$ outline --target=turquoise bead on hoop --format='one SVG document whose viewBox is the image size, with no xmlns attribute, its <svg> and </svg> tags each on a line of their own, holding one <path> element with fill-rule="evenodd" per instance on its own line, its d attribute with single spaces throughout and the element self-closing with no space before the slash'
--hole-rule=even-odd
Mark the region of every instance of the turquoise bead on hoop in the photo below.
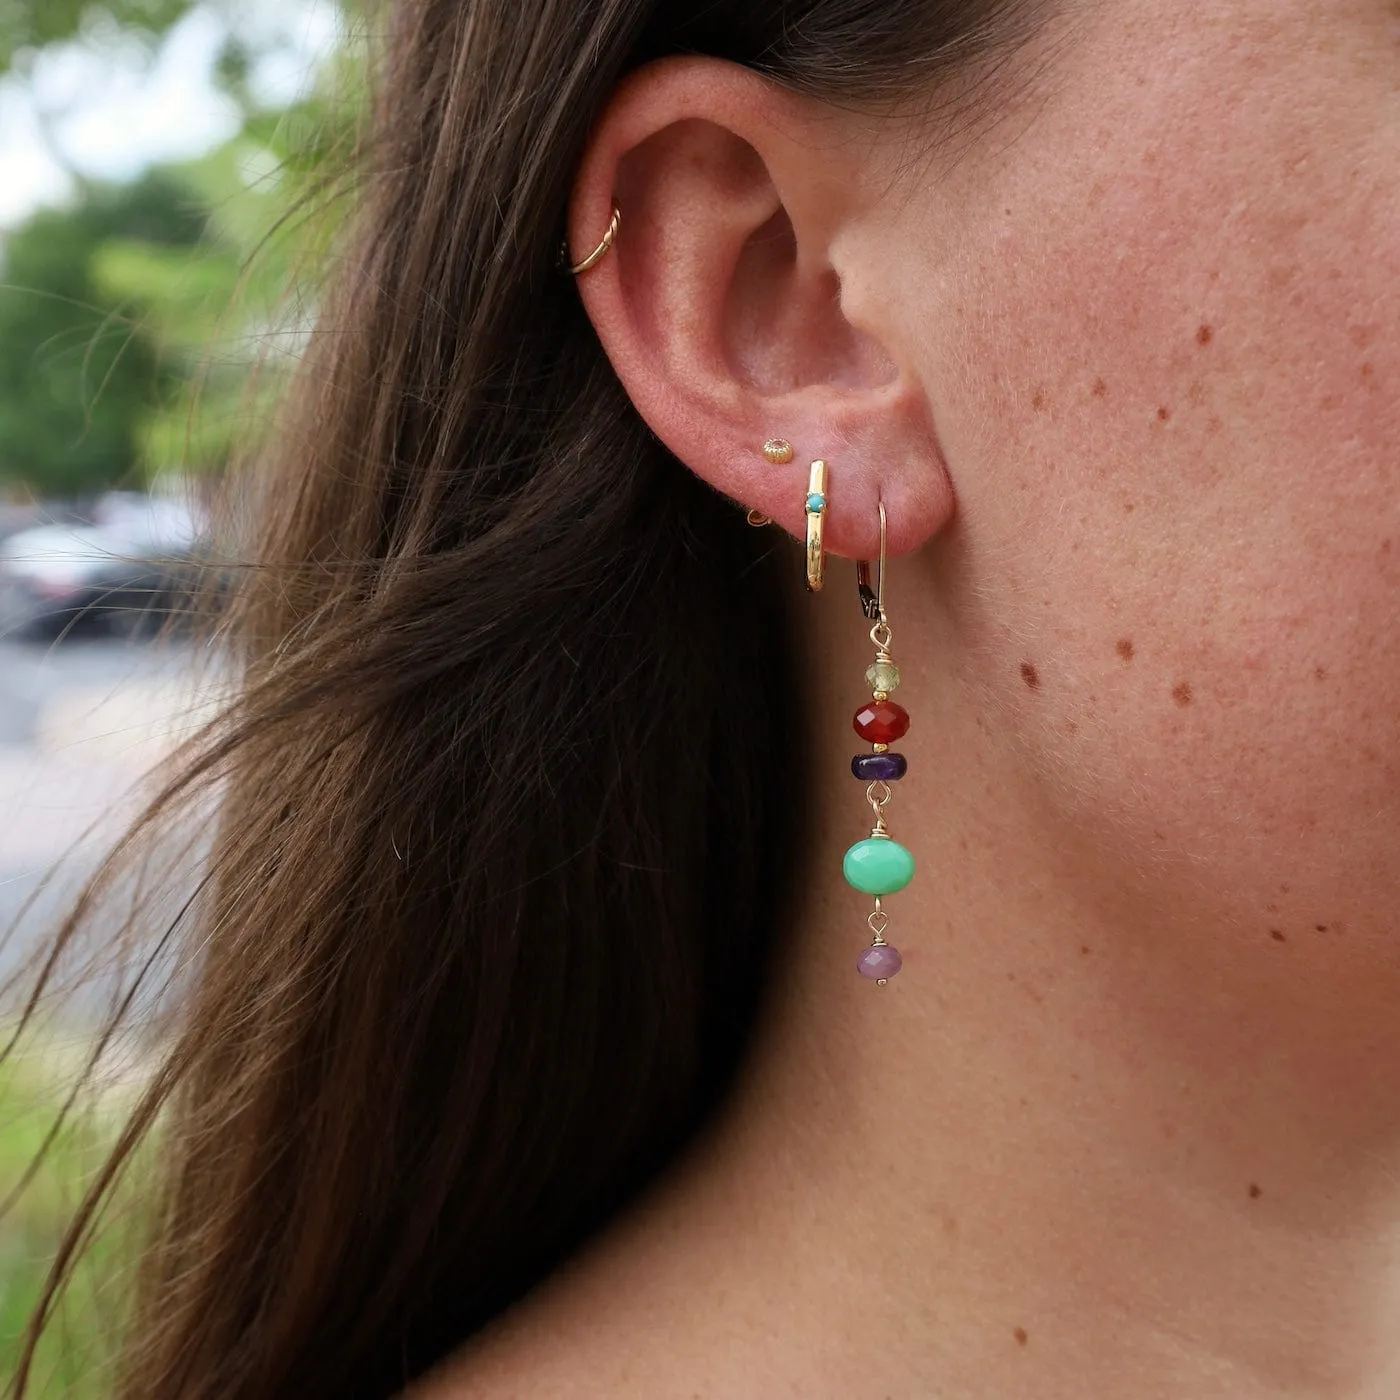
<svg viewBox="0 0 1400 1400">
<path fill-rule="evenodd" d="M 888 754 L 889 744 L 905 735 L 909 726 L 909 713 L 889 698 L 902 679 L 889 650 L 892 637 L 884 609 L 884 588 L 887 522 L 884 501 L 880 502 L 880 567 L 877 591 L 870 588 L 868 563 L 859 560 L 856 571 L 864 616 L 875 620 L 869 634 L 878 652 L 865 675 L 872 688 L 872 700 L 856 712 L 852 723 L 858 735 L 872 743 L 872 754 L 855 756 L 851 768 L 856 777 L 875 776 L 865 790 L 876 819 L 868 837 L 851 846 L 843 859 L 843 875 L 854 889 L 874 896 L 874 908 L 867 919 L 874 939 L 857 960 L 857 971 L 882 987 L 902 969 L 902 956 L 884 937 L 888 919 L 881 900 L 906 888 L 914 878 L 915 862 L 912 852 L 890 837 L 883 811 L 892 794 L 889 783 L 904 778 L 908 764 L 902 755 Z M 813 494 L 808 497 L 808 510 L 812 509 Z"/>
</svg>

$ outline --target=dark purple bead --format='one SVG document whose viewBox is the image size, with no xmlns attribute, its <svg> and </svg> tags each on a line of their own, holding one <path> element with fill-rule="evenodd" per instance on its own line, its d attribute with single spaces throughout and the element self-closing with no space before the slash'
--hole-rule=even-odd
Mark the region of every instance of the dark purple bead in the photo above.
<svg viewBox="0 0 1400 1400">
<path fill-rule="evenodd" d="M 905 776 L 907 772 L 907 761 L 904 755 L 892 752 L 859 754 L 852 758 L 852 771 L 855 777 L 863 781 L 895 781 Z"/>
</svg>

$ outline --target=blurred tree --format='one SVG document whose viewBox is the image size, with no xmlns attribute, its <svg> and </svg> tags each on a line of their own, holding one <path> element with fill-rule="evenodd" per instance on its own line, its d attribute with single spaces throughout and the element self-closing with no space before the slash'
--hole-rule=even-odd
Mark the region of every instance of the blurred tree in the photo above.
<svg viewBox="0 0 1400 1400">
<path fill-rule="evenodd" d="M 117 297 L 104 293 L 95 274 L 98 256 L 115 239 L 138 239 L 147 247 L 193 247 L 203 234 L 208 217 L 190 191 L 167 175 L 157 174 L 122 188 L 89 187 L 74 209 L 41 212 L 6 239 L 0 270 L 0 478 L 46 494 L 76 494 L 131 480 L 136 471 L 142 424 L 172 395 L 181 371 L 161 354 L 158 340 Z"/>
<path fill-rule="evenodd" d="M 193 7 L 196 0 L 0 0 L 0 75 L 28 53 L 50 44 L 77 37 L 94 24 L 108 23 L 156 34 L 161 34 Z"/>
<path fill-rule="evenodd" d="M 284 112 L 250 115 L 241 134 L 212 153 L 173 172 L 209 210 L 206 237 L 197 245 L 174 245 L 135 238 L 109 240 L 98 253 L 93 267 L 99 291 L 111 302 L 139 306 L 167 361 L 197 386 L 195 395 L 172 396 L 144 419 L 138 447 L 145 475 L 217 473 L 237 451 L 254 446 L 272 420 L 272 407 L 305 342 L 314 316 L 316 279 L 338 228 L 334 201 L 311 195 L 318 180 L 336 167 L 336 148 L 353 142 L 355 101 L 362 73 L 348 63 L 336 83 L 337 97 L 313 96 Z"/>
<path fill-rule="evenodd" d="M 159 37 L 200 2 L 222 17 L 226 36 L 212 79 L 244 114 L 241 134 L 207 156 L 166 173 L 204 211 L 199 230 L 172 234 L 157 200 L 144 227 L 136 216 L 119 226 L 94 224 L 87 203 L 72 216 L 45 215 L 9 241 L 0 275 L 0 485 L 8 474 L 52 488 L 63 482 L 89 482 L 132 471 L 149 479 L 168 473 L 216 471 L 266 425 L 283 373 L 301 349 L 313 311 L 309 288 L 335 226 L 332 207 L 301 202 L 335 163 L 333 153 L 352 144 L 365 73 L 358 59 L 342 49 L 322 62 L 314 91 L 286 111 L 263 108 L 252 75 L 260 58 L 286 42 L 275 25 L 243 28 L 233 0 L 0 0 L 0 77 L 8 65 L 21 82 L 37 49 L 75 39 L 102 48 L 121 32 Z M 32 396 L 45 371 L 60 378 L 64 409 L 83 405 L 81 442 L 59 452 L 62 414 Z M 361 0 L 336 0 L 342 16 L 358 13 Z M 195 395 L 169 392 L 188 381 L 197 385 Z M 63 164 L 61 143 L 54 143 L 53 158 Z M 303 0 L 286 0 L 289 14 Z"/>
</svg>

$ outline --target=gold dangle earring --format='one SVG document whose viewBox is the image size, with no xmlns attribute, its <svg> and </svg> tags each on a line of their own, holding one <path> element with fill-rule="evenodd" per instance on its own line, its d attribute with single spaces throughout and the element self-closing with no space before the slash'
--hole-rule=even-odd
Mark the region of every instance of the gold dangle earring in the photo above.
<svg viewBox="0 0 1400 1400">
<path fill-rule="evenodd" d="M 877 589 L 871 590 L 868 561 L 857 561 L 858 587 L 864 616 L 875 620 L 869 634 L 876 649 L 875 659 L 864 674 L 874 697 L 854 715 L 853 729 L 873 746 L 871 753 L 854 755 L 851 766 L 854 777 L 867 783 L 866 796 L 876 818 L 869 836 L 849 848 L 842 863 L 845 879 L 858 891 L 874 896 L 874 909 L 867 919 L 874 939 L 857 960 L 858 973 L 882 986 L 901 970 L 902 956 L 884 937 L 888 919 L 881 900 L 910 884 L 915 872 L 914 856 L 908 849 L 891 838 L 883 813 L 892 793 L 889 785 L 907 774 L 907 758 L 888 747 L 908 732 L 910 718 L 905 709 L 889 698 L 900 683 L 900 672 L 890 652 L 892 634 L 885 611 L 886 515 L 883 500 L 880 504 L 880 563 Z"/>
</svg>

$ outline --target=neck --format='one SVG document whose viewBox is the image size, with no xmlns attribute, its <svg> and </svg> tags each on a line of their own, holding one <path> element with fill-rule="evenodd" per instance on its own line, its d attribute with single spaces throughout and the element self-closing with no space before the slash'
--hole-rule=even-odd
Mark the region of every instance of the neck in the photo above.
<svg viewBox="0 0 1400 1400">
<path fill-rule="evenodd" d="M 1027 776 L 1012 717 L 988 709 L 938 604 L 915 617 L 919 599 L 941 596 L 932 576 L 907 588 L 916 607 L 890 613 L 912 732 L 899 746 L 911 763 L 886 812 L 892 834 L 917 853 L 916 882 L 885 902 L 904 970 L 885 988 L 855 974 L 871 903 L 842 882 L 841 853 L 869 830 L 870 812 L 848 767 L 869 648 L 853 585 L 836 559 L 829 589 L 808 604 L 819 771 L 830 774 L 817 815 L 799 934 L 746 1078 L 726 1115 L 657 1207 L 674 1223 L 696 1213 L 687 1276 L 716 1271 L 760 1326 L 792 1330 L 827 1394 L 1087 1395 L 1380 1400 L 1400 1390 L 1400 1104 L 1394 1090 L 1400 1054 L 1396 960 L 1361 956 L 1324 938 L 1280 937 L 1163 856 L 1106 862 L 1112 825 L 1067 830 L 1058 798 L 1075 774 Z M 839 1357 L 854 1355 L 860 1367 L 838 1385 Z"/>
<path fill-rule="evenodd" d="M 832 559 L 827 590 L 796 602 L 813 664 L 807 685 L 821 792 L 792 946 L 744 1076 L 723 1113 L 686 1158 L 496 1338 L 501 1356 L 542 1358 L 564 1393 L 585 1373 L 610 1395 L 1036 1396 L 1038 1400 L 1188 1396 L 1196 1400 L 1391 1400 L 1400 1390 L 1400 1015 L 1400 976 L 1383 919 L 1305 869 L 1263 890 L 1227 880 L 1178 832 L 1141 835 L 1083 771 L 1036 770 L 1025 716 L 986 678 L 992 647 L 956 609 L 954 588 L 929 560 L 901 558 L 892 621 L 911 733 L 899 743 L 910 764 L 886 811 L 891 831 L 919 860 L 914 884 L 885 901 L 904 969 L 884 988 L 856 975 L 871 903 L 841 880 L 843 850 L 868 832 L 870 812 L 848 767 L 870 648 L 847 565 Z"/>
</svg>

